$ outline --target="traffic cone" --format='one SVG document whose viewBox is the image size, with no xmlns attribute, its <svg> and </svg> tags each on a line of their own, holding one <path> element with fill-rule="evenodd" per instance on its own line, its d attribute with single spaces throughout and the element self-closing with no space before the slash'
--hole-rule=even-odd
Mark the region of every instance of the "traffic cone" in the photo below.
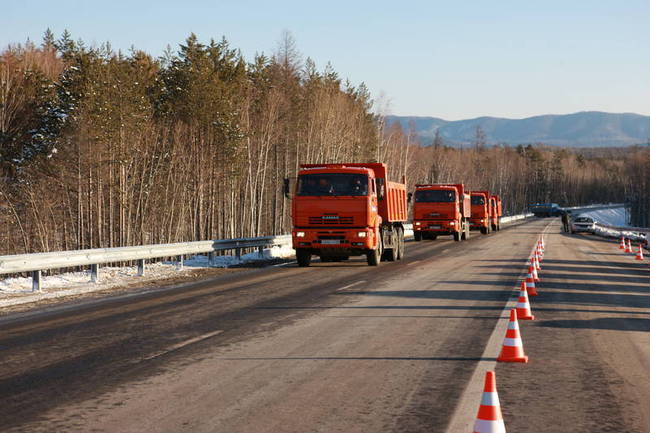
<svg viewBox="0 0 650 433">
<path fill-rule="evenodd" d="M 527 277 L 526 280 L 522 281 L 520 290 L 522 289 L 526 290 L 528 296 L 537 296 L 538 294 L 535 286 L 534 281 L 533 281 Z M 531 276 L 530 272 L 528 275 Z"/>
<path fill-rule="evenodd" d="M 477 417 L 473 429 L 474 433 L 504 433 L 506 432 L 499 401 L 496 385 L 495 373 L 492 371 L 487 371 L 485 376 L 484 389 Z"/>
<path fill-rule="evenodd" d="M 639 244 L 639 248 L 635 258 L 637 260 L 643 260 L 644 258 L 641 244 Z"/>
<path fill-rule="evenodd" d="M 631 245 L 631 241 L 629 238 L 628 241 L 625 251 L 627 253 L 633 253 L 633 251 Z"/>
<path fill-rule="evenodd" d="M 525 289 L 523 287 L 520 291 L 518 301 L 516 305 L 517 317 L 521 320 L 534 320 L 534 316 L 531 311 L 530 307 L 529 300 L 527 293 L 530 286 L 529 284 L 532 284 L 534 290 L 534 282 L 529 283 L 527 278 Z"/>
<path fill-rule="evenodd" d="M 536 296 L 537 295 L 534 278 L 532 274 L 529 272 L 526 277 L 526 278 L 522 283 L 521 289 L 525 289 L 525 290 L 528 294 L 532 296 Z"/>
<path fill-rule="evenodd" d="M 537 255 L 536 253 L 534 256 L 534 263 L 537 271 L 539 271 L 541 270 L 541 266 Z"/>
<path fill-rule="evenodd" d="M 625 250 L 626 248 L 625 238 L 623 237 L 622 236 L 621 241 L 619 245 L 619 249 L 621 249 Z"/>
<path fill-rule="evenodd" d="M 535 283 L 536 281 L 536 283 L 540 281 L 538 274 L 533 262 L 532 261 L 529 263 L 529 267 L 528 271 L 532 276 Z"/>
<path fill-rule="evenodd" d="M 513 309 L 510 312 L 510 317 L 501 352 L 496 361 L 503 362 L 517 362 L 528 363 L 528 357 L 524 354 L 523 345 L 520 334 L 517 318 L 517 311 Z"/>
</svg>

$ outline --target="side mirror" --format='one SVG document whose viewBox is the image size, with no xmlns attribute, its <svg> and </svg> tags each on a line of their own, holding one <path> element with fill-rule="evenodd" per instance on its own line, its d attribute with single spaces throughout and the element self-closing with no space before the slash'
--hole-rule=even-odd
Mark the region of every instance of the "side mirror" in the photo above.
<svg viewBox="0 0 650 433">
<path fill-rule="evenodd" d="M 412 201 L 413 193 L 411 192 L 410 191 L 407 195 L 407 203 L 410 203 Z"/>
<path fill-rule="evenodd" d="M 285 178 L 284 181 L 284 194 L 285 198 L 290 199 L 290 182 L 289 178 Z"/>
</svg>

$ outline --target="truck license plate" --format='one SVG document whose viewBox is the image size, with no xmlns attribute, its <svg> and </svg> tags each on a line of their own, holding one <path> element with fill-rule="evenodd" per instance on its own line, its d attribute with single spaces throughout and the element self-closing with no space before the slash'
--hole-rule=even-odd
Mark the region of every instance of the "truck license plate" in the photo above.
<svg viewBox="0 0 650 433">
<path fill-rule="evenodd" d="M 340 244 L 340 240 L 329 240 L 325 239 L 327 240 L 321 240 L 321 243 L 324 244 Z"/>
<path fill-rule="evenodd" d="M 429 228 L 432 229 L 439 229 L 442 227 L 439 225 L 430 225 Z"/>
</svg>

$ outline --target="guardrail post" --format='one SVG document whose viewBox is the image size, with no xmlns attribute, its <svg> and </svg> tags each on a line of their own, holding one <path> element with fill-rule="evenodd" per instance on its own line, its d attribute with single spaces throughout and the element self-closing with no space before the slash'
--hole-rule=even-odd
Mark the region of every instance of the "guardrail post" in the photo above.
<svg viewBox="0 0 650 433">
<path fill-rule="evenodd" d="M 261 259 L 263 256 L 264 248 L 265 247 L 261 246 L 259 247 L 258 248 L 258 255 Z"/>
<path fill-rule="evenodd" d="M 91 282 L 96 283 L 99 281 L 99 265 L 97 264 L 91 264 Z"/>
<path fill-rule="evenodd" d="M 144 276 L 145 272 L 145 260 L 143 259 L 139 259 L 137 262 L 137 275 L 140 276 Z"/>
<path fill-rule="evenodd" d="M 181 256 L 178 256 L 177 266 L 177 270 L 182 270 L 183 268 L 184 260 L 183 255 L 179 255 Z"/>
<path fill-rule="evenodd" d="M 208 254 L 208 261 L 210 266 L 212 266 L 214 265 L 215 257 L 215 253 L 214 251 L 210 251 Z"/>
<path fill-rule="evenodd" d="M 32 282 L 32 292 L 40 291 L 41 289 L 41 272 L 42 271 L 38 270 L 37 271 L 33 271 L 31 272 Z"/>
<path fill-rule="evenodd" d="M 236 248 L 236 258 L 239 260 L 241 260 L 241 248 Z"/>
</svg>

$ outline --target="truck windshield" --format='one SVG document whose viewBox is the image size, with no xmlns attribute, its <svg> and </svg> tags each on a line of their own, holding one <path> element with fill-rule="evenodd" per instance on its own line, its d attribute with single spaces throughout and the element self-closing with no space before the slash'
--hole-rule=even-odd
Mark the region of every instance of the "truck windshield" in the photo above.
<svg viewBox="0 0 650 433">
<path fill-rule="evenodd" d="M 477 196 L 473 195 L 471 197 L 471 204 L 474 205 L 481 205 L 485 204 L 485 201 L 484 196 L 480 195 Z"/>
<path fill-rule="evenodd" d="M 415 200 L 416 202 L 437 203 L 446 203 L 455 202 L 455 192 L 450 190 L 422 190 L 416 191 Z"/>
<path fill-rule="evenodd" d="M 327 173 L 325 174 L 313 174 L 303 175 L 299 177 L 298 186 L 298 196 L 368 196 L 368 178 L 366 175 L 354 174 L 335 174 Z"/>
</svg>

